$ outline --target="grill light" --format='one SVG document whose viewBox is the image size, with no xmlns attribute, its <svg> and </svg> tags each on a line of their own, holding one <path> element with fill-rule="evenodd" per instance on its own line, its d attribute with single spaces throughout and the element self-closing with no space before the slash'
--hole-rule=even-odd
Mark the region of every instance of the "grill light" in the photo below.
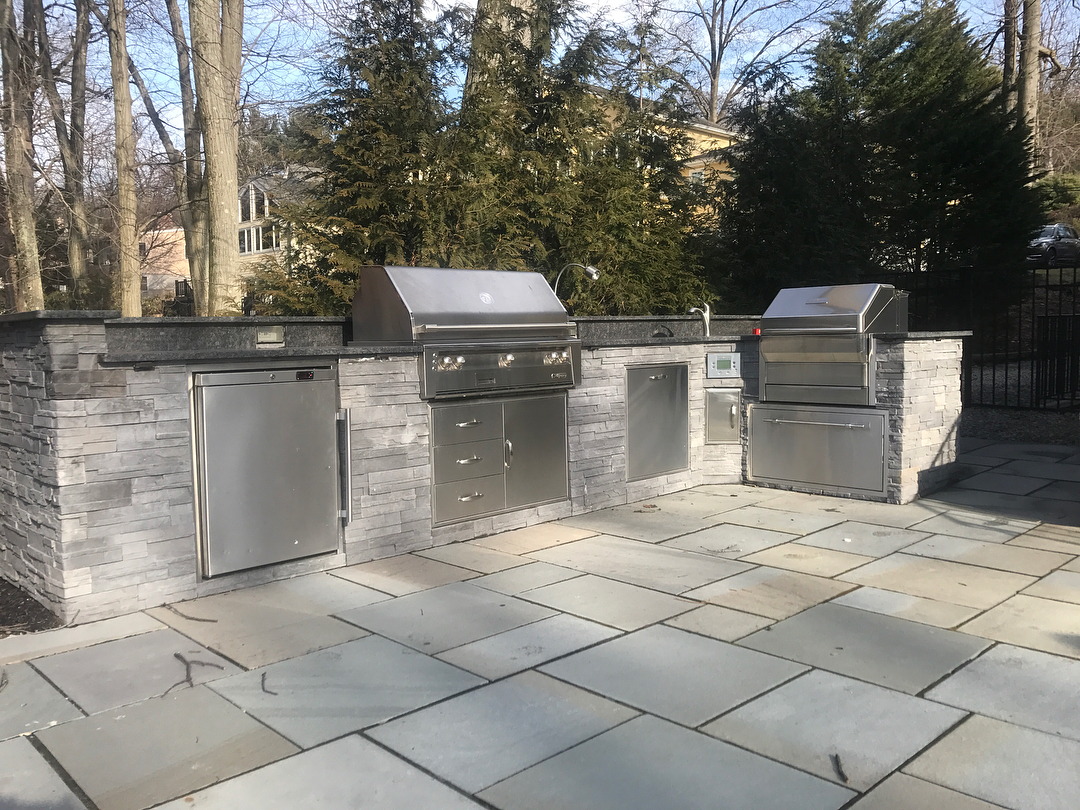
<svg viewBox="0 0 1080 810">
<path fill-rule="evenodd" d="M 577 263 L 568 263 L 559 272 L 553 286 L 553 292 L 557 295 L 557 291 L 559 283 L 564 272 L 570 268 L 577 268 L 583 271 L 590 280 L 595 281 L 600 277 L 600 270 L 592 265 L 584 265 Z"/>
</svg>

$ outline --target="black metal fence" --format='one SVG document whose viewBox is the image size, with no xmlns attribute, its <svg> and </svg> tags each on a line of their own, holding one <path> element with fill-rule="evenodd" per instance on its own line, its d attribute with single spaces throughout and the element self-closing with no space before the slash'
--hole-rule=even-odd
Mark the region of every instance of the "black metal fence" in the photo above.
<svg viewBox="0 0 1080 810">
<path fill-rule="evenodd" d="M 1022 274 L 1007 278 L 996 275 L 991 277 L 969 268 L 946 272 L 896 274 L 886 280 L 909 293 L 910 328 L 920 331 L 972 331 L 965 344 L 963 392 L 965 405 L 1061 410 L 1080 409 L 1080 270 L 1073 268 L 1026 269 Z"/>
</svg>

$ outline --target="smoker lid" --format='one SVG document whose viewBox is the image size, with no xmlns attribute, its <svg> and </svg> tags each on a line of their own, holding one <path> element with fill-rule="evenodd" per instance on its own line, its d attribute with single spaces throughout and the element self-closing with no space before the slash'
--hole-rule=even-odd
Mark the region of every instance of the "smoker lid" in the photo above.
<svg viewBox="0 0 1080 810">
<path fill-rule="evenodd" d="M 781 289 L 761 318 L 761 334 L 841 332 L 839 333 L 862 333 L 882 331 L 881 327 L 874 329 L 878 322 L 886 325 L 884 331 L 895 331 L 896 317 L 880 319 L 881 314 L 894 312 L 898 301 L 907 294 L 896 290 L 892 285 L 872 283 L 865 284 L 794 288 Z"/>
<path fill-rule="evenodd" d="M 544 277 L 537 272 L 382 266 L 370 266 L 359 269 L 360 284 L 353 302 L 354 340 L 366 342 L 412 342 L 439 339 L 501 339 L 524 336 L 535 337 L 573 335 L 574 329 L 565 310 Z"/>
</svg>

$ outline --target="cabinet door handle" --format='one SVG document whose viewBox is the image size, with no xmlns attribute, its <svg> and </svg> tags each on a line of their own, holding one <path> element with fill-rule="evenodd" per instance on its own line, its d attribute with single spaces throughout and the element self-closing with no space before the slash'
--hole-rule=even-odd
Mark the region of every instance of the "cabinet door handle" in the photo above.
<svg viewBox="0 0 1080 810">
<path fill-rule="evenodd" d="M 456 427 L 461 428 L 468 428 L 477 427 L 483 423 L 479 420 L 472 419 L 468 421 L 456 423 Z"/>
<path fill-rule="evenodd" d="M 458 497 L 458 501 L 463 502 L 468 502 L 480 499 L 484 497 L 483 493 L 475 492 L 471 494 Z"/>
<path fill-rule="evenodd" d="M 649 378 L 650 380 L 655 381 L 667 379 L 667 374 L 658 374 L 656 375 L 651 375 Z"/>
<path fill-rule="evenodd" d="M 513 462 L 513 448 L 511 440 L 505 440 L 504 465 L 506 469 L 510 469 Z"/>
<path fill-rule="evenodd" d="M 456 464 L 463 465 L 470 465 L 478 463 L 482 461 L 482 457 L 474 455 L 468 458 L 456 459 Z"/>
<path fill-rule="evenodd" d="M 736 428 L 737 407 L 736 403 L 730 406 L 730 428 Z"/>
</svg>

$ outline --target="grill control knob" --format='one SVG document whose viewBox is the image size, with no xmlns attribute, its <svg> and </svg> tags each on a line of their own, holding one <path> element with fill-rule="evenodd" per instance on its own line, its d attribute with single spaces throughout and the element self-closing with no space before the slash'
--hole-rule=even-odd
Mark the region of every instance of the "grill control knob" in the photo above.
<svg viewBox="0 0 1080 810">
<path fill-rule="evenodd" d="M 563 361 L 565 361 L 569 359 L 569 355 L 568 351 L 563 351 L 561 352 L 560 357 Z"/>
<path fill-rule="evenodd" d="M 441 360 L 441 365 L 448 366 L 452 364 L 453 360 L 450 356 L 444 356 Z"/>
<path fill-rule="evenodd" d="M 505 359 L 507 363 L 512 363 L 514 360 L 514 355 L 512 354 L 505 354 Z"/>
<path fill-rule="evenodd" d="M 456 362 L 458 366 L 460 366 L 464 364 L 465 360 L 466 359 L 462 356 L 457 356 L 456 358 Z"/>
</svg>

